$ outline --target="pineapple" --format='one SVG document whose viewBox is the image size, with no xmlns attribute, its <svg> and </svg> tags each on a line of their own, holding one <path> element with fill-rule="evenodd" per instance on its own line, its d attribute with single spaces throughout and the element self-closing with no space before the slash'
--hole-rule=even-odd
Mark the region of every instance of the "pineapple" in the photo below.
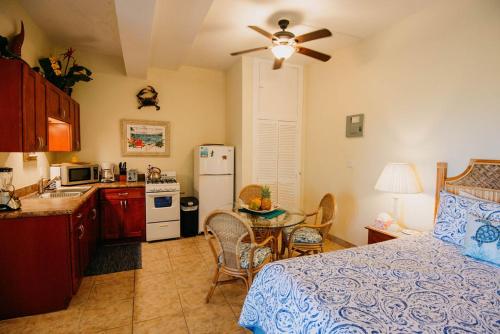
<svg viewBox="0 0 500 334">
<path fill-rule="evenodd" d="M 270 210 L 272 206 L 271 197 L 271 192 L 269 188 L 269 186 L 264 186 L 262 187 L 261 196 L 261 209 L 264 210 Z"/>
<path fill-rule="evenodd" d="M 259 198 L 255 198 L 250 201 L 249 206 L 250 209 L 256 211 L 260 210 L 261 206 L 261 199 Z"/>
</svg>

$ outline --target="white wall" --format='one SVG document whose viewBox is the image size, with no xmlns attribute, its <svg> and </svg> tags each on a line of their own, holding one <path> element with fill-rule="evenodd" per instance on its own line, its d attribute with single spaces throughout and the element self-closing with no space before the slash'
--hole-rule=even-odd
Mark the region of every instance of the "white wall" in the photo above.
<svg viewBox="0 0 500 334">
<path fill-rule="evenodd" d="M 242 129 L 242 62 L 240 58 L 226 73 L 226 141 L 227 145 L 235 146 L 235 189 L 237 193 L 242 186 L 242 135 L 241 137 Z"/>
<path fill-rule="evenodd" d="M 253 57 L 241 57 L 234 65 L 230 67 L 226 73 L 226 144 L 235 146 L 235 153 L 236 157 L 235 162 L 236 171 L 235 180 L 235 196 L 237 196 L 241 188 L 246 185 L 252 183 L 253 171 L 253 100 Z"/>
<path fill-rule="evenodd" d="M 407 226 L 418 229 L 432 229 L 433 217 L 436 161 L 448 161 L 450 176 L 462 172 L 470 158 L 500 158 L 500 0 L 447 0 L 436 2 L 433 6 L 402 21 L 351 48 L 336 53 L 329 63 L 309 66 L 307 73 L 305 189 L 306 207 L 315 207 L 323 193 L 330 191 L 338 197 L 339 216 L 332 230 L 333 234 L 354 244 L 366 244 L 366 232 L 363 227 L 372 223 L 378 212 L 391 210 L 391 195 L 378 193 L 372 188 L 385 163 L 392 161 L 405 161 L 414 163 L 425 193 L 406 196 L 403 217 Z M 345 115 L 365 113 L 365 134 L 363 138 L 345 138 Z"/>
<path fill-rule="evenodd" d="M 10 38 L 19 33 L 20 29 L 20 20 L 24 20 L 25 32 L 25 37 L 22 49 L 22 58 L 32 66 L 38 66 L 38 59 L 44 57 L 51 55 L 52 45 L 48 38 L 38 27 L 33 21 L 21 5 L 15 0 L 0 0 L 0 35 Z M 6 153 L 0 152 L 0 165 L 14 168 L 14 175 L 13 184 L 18 188 L 36 183 L 41 176 L 47 176 L 48 166 L 51 159 L 51 154 L 47 153 L 37 153 L 37 161 L 31 161 L 23 162 L 23 153 Z"/>
<path fill-rule="evenodd" d="M 166 171 L 176 171 L 182 192 L 190 196 L 193 191 L 193 150 L 196 145 L 207 143 L 224 143 L 226 138 L 225 111 L 225 77 L 224 72 L 191 67 L 183 67 L 175 71 L 153 68 L 149 70 L 147 80 L 131 78 L 124 75 L 121 59 L 91 56 L 80 53 L 81 63 L 95 71 L 91 82 L 77 84 L 73 96 L 80 104 L 81 114 L 81 136 L 82 150 L 78 153 L 58 154 L 57 160 L 68 160 L 75 154 L 79 160 L 97 162 L 110 161 L 115 163 L 127 161 L 127 168 L 138 168 L 143 174 L 149 163 Z M 169 121 L 171 128 L 171 157 L 125 157 L 121 156 L 120 137 L 120 119 Z M 151 85 L 158 91 L 161 110 L 157 111 L 152 107 L 146 107 L 138 111 L 136 93 L 147 85 Z"/>
</svg>

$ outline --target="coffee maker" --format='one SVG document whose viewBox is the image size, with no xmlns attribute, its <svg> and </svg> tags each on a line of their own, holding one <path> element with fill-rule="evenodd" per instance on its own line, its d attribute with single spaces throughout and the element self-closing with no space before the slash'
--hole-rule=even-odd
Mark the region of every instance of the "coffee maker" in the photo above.
<svg viewBox="0 0 500 334">
<path fill-rule="evenodd" d="M 15 189 L 12 183 L 13 173 L 13 169 L 9 167 L 0 167 L 0 211 L 18 210 L 22 206 L 19 200 L 14 194 Z"/>
<path fill-rule="evenodd" d="M 115 166 L 113 163 L 107 162 L 102 162 L 101 165 L 101 182 L 107 183 L 114 182 L 115 180 L 114 172 Z"/>
</svg>

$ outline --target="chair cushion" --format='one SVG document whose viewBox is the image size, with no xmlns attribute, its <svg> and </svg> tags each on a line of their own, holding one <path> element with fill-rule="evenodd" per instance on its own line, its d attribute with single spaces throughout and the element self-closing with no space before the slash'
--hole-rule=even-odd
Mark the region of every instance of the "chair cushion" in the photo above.
<svg viewBox="0 0 500 334">
<path fill-rule="evenodd" d="M 260 266 L 264 261 L 272 252 L 271 248 L 267 247 L 259 247 L 254 251 L 254 255 L 253 268 Z M 243 269 L 248 269 L 249 265 L 250 247 L 251 249 L 250 243 L 240 243 L 240 267 Z M 223 261 L 223 254 L 221 253 L 218 257 L 218 264 L 221 265 Z"/>
<path fill-rule="evenodd" d="M 305 243 L 309 244 L 314 243 L 321 243 L 322 241 L 322 237 L 318 230 L 312 228 L 306 227 L 298 229 L 294 234 L 293 237 L 293 243 Z M 283 231 L 287 240 L 289 240 L 289 236 L 293 228 L 287 228 L 283 230 Z"/>
</svg>

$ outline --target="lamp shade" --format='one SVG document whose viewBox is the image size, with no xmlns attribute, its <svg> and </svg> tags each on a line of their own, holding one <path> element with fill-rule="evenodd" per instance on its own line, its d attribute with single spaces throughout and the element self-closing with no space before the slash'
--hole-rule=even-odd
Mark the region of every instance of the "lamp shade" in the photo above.
<svg viewBox="0 0 500 334">
<path fill-rule="evenodd" d="M 384 192 L 406 194 L 417 193 L 421 192 L 421 188 L 419 184 L 415 173 L 412 167 L 407 163 L 388 163 L 384 168 L 376 183 L 375 189 Z"/>
</svg>

